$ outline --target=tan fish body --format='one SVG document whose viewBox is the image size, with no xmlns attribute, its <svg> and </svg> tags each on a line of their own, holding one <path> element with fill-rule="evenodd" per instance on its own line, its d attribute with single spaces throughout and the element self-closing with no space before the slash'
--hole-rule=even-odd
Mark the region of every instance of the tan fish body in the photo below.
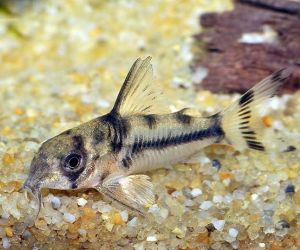
<svg viewBox="0 0 300 250">
<path fill-rule="evenodd" d="M 120 91 L 115 104 L 111 112 L 107 114 L 80 125 L 44 142 L 32 161 L 28 178 L 24 185 L 24 189 L 30 189 L 36 197 L 40 197 L 41 188 L 62 189 L 71 189 L 92 188 L 96 189 L 115 201 L 141 213 L 144 207 L 154 203 L 153 187 L 148 176 L 141 174 L 150 170 L 167 166 L 183 161 L 194 155 L 206 146 L 223 141 L 230 143 L 238 149 L 249 148 L 263 151 L 264 147 L 259 138 L 259 132 L 256 125 L 258 119 L 253 111 L 262 101 L 274 95 L 279 86 L 283 84 L 287 76 L 287 71 L 283 70 L 277 72 L 266 78 L 244 94 L 240 99 L 225 110 L 209 117 L 203 118 L 190 115 L 188 109 L 184 109 L 178 112 L 169 114 L 163 112 L 160 100 L 160 93 L 152 83 L 153 79 L 153 71 L 149 56 L 144 60 L 138 59 L 131 68 Z"/>
</svg>

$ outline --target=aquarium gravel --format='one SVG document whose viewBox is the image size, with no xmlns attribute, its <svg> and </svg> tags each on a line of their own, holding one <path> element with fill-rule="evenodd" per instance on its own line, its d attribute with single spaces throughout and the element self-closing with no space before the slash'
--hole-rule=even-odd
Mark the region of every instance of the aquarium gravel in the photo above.
<svg viewBox="0 0 300 250">
<path fill-rule="evenodd" d="M 194 92 L 192 84 L 203 78 L 207 72 L 204 68 L 191 75 L 189 68 L 194 53 L 200 53 L 193 43 L 192 35 L 201 31 L 198 22 L 199 15 L 209 11 L 224 11 L 232 8 L 231 1 L 150 1 L 53 1 L 27 1 L 25 5 L 18 1 L 8 2 L 7 8 L 1 7 L 0 26 L 0 56 L 1 60 L 0 79 L 0 230 L 1 249 L 175 249 L 300 249 L 300 92 L 275 98 L 261 107 L 260 112 L 265 129 L 264 142 L 269 149 L 268 153 L 249 151 L 239 152 L 227 145 L 216 145 L 208 147 L 187 163 L 148 173 L 155 185 L 156 203 L 150 207 L 144 217 L 103 200 L 102 195 L 92 190 L 72 191 L 44 190 L 41 213 L 32 227 L 28 228 L 20 235 L 16 229 L 28 216 L 36 212 L 37 204 L 23 193 L 17 192 L 26 179 L 31 161 L 41 142 L 69 128 L 109 111 L 124 78 L 132 62 L 138 57 L 152 56 L 157 80 L 166 94 L 166 101 L 172 111 L 185 107 L 193 108 L 203 115 L 210 115 L 231 103 L 238 95 L 213 94 L 207 91 Z"/>
</svg>

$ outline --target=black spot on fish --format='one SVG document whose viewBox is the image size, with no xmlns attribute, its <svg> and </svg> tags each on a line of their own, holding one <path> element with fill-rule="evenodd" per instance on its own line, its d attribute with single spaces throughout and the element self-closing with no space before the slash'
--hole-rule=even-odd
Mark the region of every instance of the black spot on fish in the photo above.
<svg viewBox="0 0 300 250">
<path fill-rule="evenodd" d="M 126 157 L 123 159 L 122 158 L 122 162 L 123 166 L 127 169 L 129 169 L 132 163 L 132 159 L 128 156 Z"/>
<path fill-rule="evenodd" d="M 137 136 L 134 141 L 134 143 L 132 149 L 132 153 L 135 153 L 139 151 L 141 146 L 141 142 Z M 150 143 L 152 142 L 148 142 L 148 143 L 150 147 Z M 146 144 L 144 145 L 147 145 L 147 141 Z"/>
<path fill-rule="evenodd" d="M 177 122 L 188 125 L 191 123 L 192 119 L 193 118 L 189 115 L 183 113 L 185 109 L 182 110 L 178 112 L 174 113 L 175 117 L 175 118 L 177 121 Z"/>
<path fill-rule="evenodd" d="M 75 185 L 76 184 L 76 180 L 79 178 L 80 174 L 84 171 L 85 167 L 80 168 L 78 171 L 72 172 L 64 172 L 64 174 L 67 178 L 68 176 L 69 181 L 73 184 Z"/>
<path fill-rule="evenodd" d="M 123 145 L 124 140 L 127 136 L 130 129 L 130 124 L 127 119 L 124 119 L 120 117 L 118 113 L 116 113 L 112 112 L 102 117 L 102 121 L 107 123 L 109 127 L 109 134 L 111 141 L 111 150 L 116 153 L 120 151 Z"/>
<path fill-rule="evenodd" d="M 102 183 L 105 179 L 109 174 L 109 173 L 110 172 L 106 171 L 104 172 L 103 172 L 100 178 L 100 180 Z"/>
<path fill-rule="evenodd" d="M 221 120 L 222 119 L 222 115 L 219 113 L 217 113 L 211 116 L 210 117 L 216 122 Z"/>
<path fill-rule="evenodd" d="M 77 183 L 72 183 L 71 185 L 71 189 L 76 189 L 78 187 Z"/>
<path fill-rule="evenodd" d="M 78 151 L 84 150 L 84 146 L 83 137 L 80 135 L 76 135 L 72 137 L 74 148 L 76 150 L 80 150 Z"/>
<path fill-rule="evenodd" d="M 152 115 L 148 115 L 142 116 L 144 120 L 150 129 L 152 129 L 156 126 L 157 122 L 157 117 L 155 115 L 151 114 Z"/>
<path fill-rule="evenodd" d="M 71 133 L 71 129 L 70 129 L 68 130 L 67 130 L 61 133 L 61 135 L 70 135 Z"/>
<path fill-rule="evenodd" d="M 93 138 L 92 143 L 94 146 L 100 144 L 102 141 L 103 143 L 104 138 L 104 134 L 101 130 L 97 129 L 95 130 L 94 130 L 93 134 Z"/>
<path fill-rule="evenodd" d="M 250 90 L 242 96 L 239 101 L 239 105 L 242 106 L 244 106 L 253 101 L 254 95 L 254 91 L 252 90 Z"/>
</svg>

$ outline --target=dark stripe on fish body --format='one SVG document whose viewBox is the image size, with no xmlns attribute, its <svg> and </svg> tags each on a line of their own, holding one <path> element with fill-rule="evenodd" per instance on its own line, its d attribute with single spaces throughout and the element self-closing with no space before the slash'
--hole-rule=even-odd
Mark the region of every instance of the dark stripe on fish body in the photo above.
<svg viewBox="0 0 300 250">
<path fill-rule="evenodd" d="M 136 137 L 132 148 L 132 152 L 131 150 L 132 154 L 133 154 L 139 151 L 140 151 L 140 150 L 142 143 L 142 141 L 138 138 L 140 137 Z M 150 145 L 149 143 L 152 143 L 149 141 L 148 144 Z"/>
<path fill-rule="evenodd" d="M 157 117 L 155 115 L 151 114 L 150 115 L 146 115 L 142 116 L 144 120 L 150 129 L 152 129 L 156 126 L 157 122 Z"/>
<path fill-rule="evenodd" d="M 72 137 L 74 148 L 75 150 L 79 150 L 80 151 L 84 150 L 84 144 L 83 137 L 80 135 L 76 135 Z"/>
<path fill-rule="evenodd" d="M 191 124 L 192 118 L 191 116 L 183 113 L 186 110 L 184 109 L 178 112 L 174 113 L 175 117 L 175 118 L 177 121 L 178 122 L 182 124 L 188 125 Z"/>
<path fill-rule="evenodd" d="M 108 124 L 110 133 L 111 144 L 111 148 L 114 153 L 119 152 L 123 146 L 123 142 L 124 140 L 127 136 L 130 129 L 130 125 L 128 121 L 127 120 L 120 117 L 117 113 L 111 112 L 100 119 Z"/>
<path fill-rule="evenodd" d="M 143 150 L 144 149 L 161 149 L 165 147 L 174 146 L 181 144 L 189 143 L 195 141 L 202 140 L 211 137 L 222 137 L 224 136 L 224 132 L 220 126 L 219 124 L 214 124 L 214 125 L 206 129 L 194 131 L 189 133 L 183 134 L 177 136 L 173 136 L 163 137 L 156 140 L 146 141 L 139 140 L 136 138 L 132 148 L 132 154 L 137 153 Z"/>
</svg>

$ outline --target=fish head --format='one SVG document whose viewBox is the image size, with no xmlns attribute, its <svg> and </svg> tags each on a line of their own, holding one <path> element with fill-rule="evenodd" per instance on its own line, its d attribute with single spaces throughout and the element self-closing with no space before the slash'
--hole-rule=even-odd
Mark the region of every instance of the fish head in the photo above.
<svg viewBox="0 0 300 250">
<path fill-rule="evenodd" d="M 98 140 L 97 146 L 93 141 L 93 136 L 95 133 L 95 128 L 94 124 L 98 125 L 96 131 L 100 130 L 102 135 L 106 133 L 101 131 L 105 130 L 104 126 L 100 126 L 94 122 L 91 124 L 84 124 L 78 127 L 66 131 L 48 140 L 42 144 L 32 161 L 31 164 L 28 177 L 24 185 L 24 187 L 31 189 L 33 193 L 34 193 L 43 188 L 58 189 L 63 190 L 83 188 L 89 188 L 89 182 L 92 177 L 96 178 L 96 174 L 95 171 L 101 171 L 101 160 L 107 149 L 107 141 L 102 138 L 102 142 Z"/>
<path fill-rule="evenodd" d="M 109 151 L 109 143 L 105 135 L 107 134 L 107 126 L 102 124 L 98 118 L 87 123 L 66 131 L 46 141 L 42 144 L 32 160 L 27 179 L 19 191 L 22 192 L 29 192 L 35 199 L 38 205 L 37 214 L 28 219 L 28 225 L 37 218 L 41 207 L 41 189 L 45 188 L 54 189 L 65 190 L 85 188 L 93 188 L 98 185 L 99 177 L 101 180 L 101 175 L 107 175 L 108 171 L 103 159 L 106 159 L 107 152 Z"/>
<path fill-rule="evenodd" d="M 43 143 L 34 157 L 31 164 L 28 178 L 23 186 L 30 188 L 32 191 L 39 190 L 44 187 L 58 189 L 71 189 L 72 181 L 74 179 L 81 174 L 85 167 L 87 158 L 87 153 L 83 146 L 83 138 L 81 135 L 71 136 L 71 132 L 67 131 Z"/>
<path fill-rule="evenodd" d="M 29 216 L 27 219 L 26 225 L 30 225 L 37 217 L 41 208 L 41 189 L 44 188 L 63 189 L 63 190 L 71 188 L 71 184 L 70 177 L 81 173 L 84 168 L 86 160 L 86 152 L 81 149 L 81 137 L 70 137 L 71 131 L 67 131 L 53 138 L 48 140 L 43 143 L 34 157 L 31 163 L 28 177 L 20 191 L 21 192 L 29 192 L 37 203 L 38 207 L 37 212 L 35 216 Z"/>
</svg>

